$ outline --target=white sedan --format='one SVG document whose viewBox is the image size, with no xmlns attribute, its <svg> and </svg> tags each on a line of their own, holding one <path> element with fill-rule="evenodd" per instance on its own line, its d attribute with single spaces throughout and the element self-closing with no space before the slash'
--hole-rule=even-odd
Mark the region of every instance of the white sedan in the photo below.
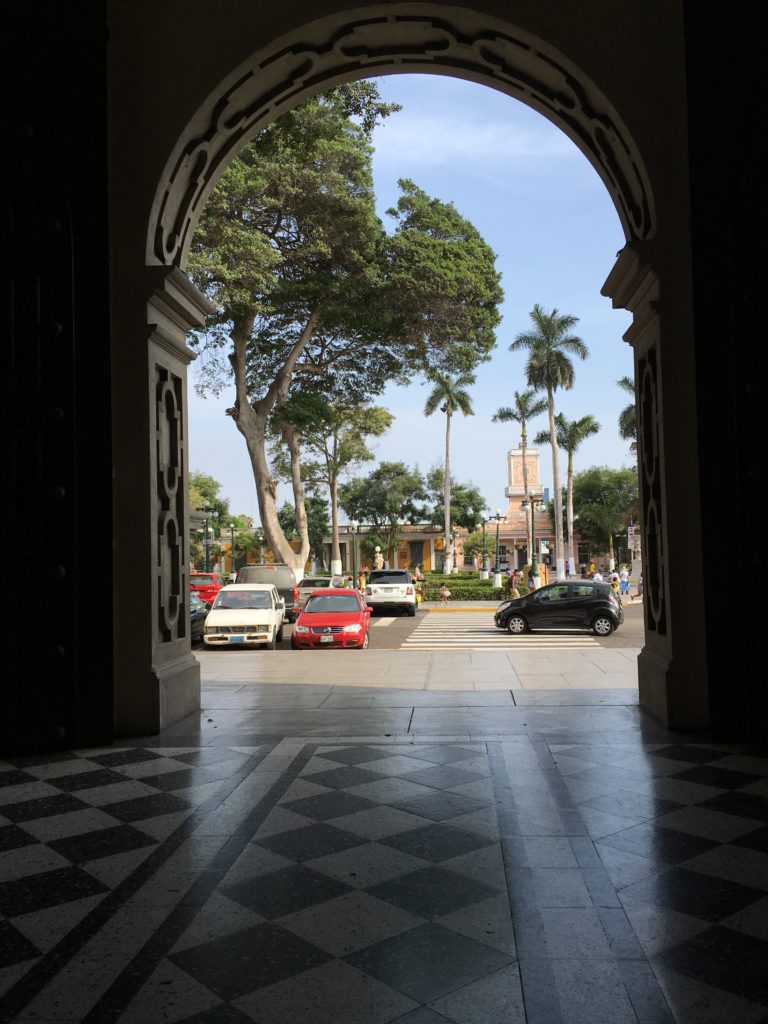
<svg viewBox="0 0 768 1024">
<path fill-rule="evenodd" d="M 206 647 L 263 646 L 273 651 L 282 639 L 286 605 L 273 584 L 232 584 L 220 590 L 207 617 L 203 639 Z"/>
</svg>

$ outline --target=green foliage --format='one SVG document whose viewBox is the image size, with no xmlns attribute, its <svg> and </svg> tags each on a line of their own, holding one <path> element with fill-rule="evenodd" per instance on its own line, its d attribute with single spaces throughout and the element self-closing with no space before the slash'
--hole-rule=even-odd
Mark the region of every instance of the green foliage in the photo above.
<svg viewBox="0 0 768 1024">
<path fill-rule="evenodd" d="M 423 522 L 428 510 L 422 503 L 427 499 L 425 481 L 417 468 L 411 469 L 403 462 L 382 462 L 368 477 L 359 477 L 342 485 L 339 489 L 339 503 L 350 518 L 372 526 L 376 536 L 369 537 L 365 552 L 375 544 L 379 544 L 385 552 L 390 549 L 398 533 L 399 524 L 403 522 Z"/>
<path fill-rule="evenodd" d="M 510 345 L 510 351 L 527 350 L 529 354 L 526 369 L 527 383 L 536 390 L 556 391 L 559 387 L 568 391 L 573 385 L 575 374 L 569 355 L 583 360 L 587 358 L 588 349 L 582 340 L 570 332 L 578 322 L 578 318 L 569 314 L 561 314 L 555 307 L 548 315 L 539 304 L 535 304 L 530 314 L 534 330 L 520 333 Z"/>
<path fill-rule="evenodd" d="M 456 577 L 448 577 L 446 582 L 451 593 L 450 601 L 485 601 L 498 603 L 509 597 L 509 590 L 505 587 L 494 588 L 490 585 L 490 581 L 477 581 L 463 585 L 456 583 Z M 439 601 L 439 591 L 442 583 L 434 585 L 430 582 L 422 586 L 423 600 L 432 601 Z"/>
<path fill-rule="evenodd" d="M 555 417 L 557 444 L 571 457 L 580 446 L 583 441 L 600 431 L 600 425 L 591 414 L 586 415 L 577 420 L 569 420 L 562 413 L 558 413 Z M 534 437 L 534 443 L 539 445 L 552 443 L 549 431 L 542 430 Z"/>
<path fill-rule="evenodd" d="M 471 533 L 464 539 L 463 546 L 463 550 L 465 558 L 471 558 L 477 555 L 481 555 L 486 554 L 491 555 L 495 549 L 495 539 L 489 530 L 485 534 L 480 530 Z"/>
<path fill-rule="evenodd" d="M 619 387 L 633 397 L 632 403 L 624 408 L 620 414 L 618 422 L 619 432 L 622 439 L 631 441 L 630 450 L 635 452 L 637 444 L 637 423 L 635 397 L 635 383 L 633 377 L 625 376 L 616 382 Z"/>
<path fill-rule="evenodd" d="M 215 518 L 217 523 L 224 525 L 229 523 L 229 500 L 220 496 L 221 485 L 212 477 L 199 471 L 194 471 L 189 474 L 189 498 L 190 508 L 200 510 L 207 506 L 211 511 L 211 517 Z"/>
<path fill-rule="evenodd" d="M 323 561 L 324 550 L 323 545 L 323 539 L 330 531 L 330 524 L 327 501 L 319 496 L 310 495 L 305 500 L 305 504 L 310 542 L 310 551 L 316 559 Z M 277 513 L 282 530 L 288 540 L 293 540 L 298 538 L 295 522 L 295 509 L 291 503 L 286 501 Z"/>
<path fill-rule="evenodd" d="M 598 545 L 608 543 L 612 547 L 612 537 L 625 531 L 627 519 L 632 515 L 637 515 L 639 499 L 637 472 L 634 468 L 613 469 L 608 467 L 592 467 L 574 475 L 573 490 L 574 507 L 577 514 L 579 531 L 588 542 Z"/>
<path fill-rule="evenodd" d="M 466 484 L 458 484 L 452 477 L 450 496 L 450 523 L 472 531 L 481 519 L 487 505 L 479 490 L 471 481 Z M 428 521 L 436 525 L 442 525 L 444 521 L 444 473 L 442 467 L 436 466 L 427 473 L 426 480 L 428 499 L 434 504 Z"/>
<path fill-rule="evenodd" d="M 545 412 L 547 408 L 546 399 L 537 396 L 536 391 L 531 388 L 521 393 L 516 390 L 514 394 L 514 405 L 499 408 L 492 418 L 492 422 L 515 422 L 520 424 L 523 440 L 527 440 L 527 425 L 528 421 Z"/>
</svg>

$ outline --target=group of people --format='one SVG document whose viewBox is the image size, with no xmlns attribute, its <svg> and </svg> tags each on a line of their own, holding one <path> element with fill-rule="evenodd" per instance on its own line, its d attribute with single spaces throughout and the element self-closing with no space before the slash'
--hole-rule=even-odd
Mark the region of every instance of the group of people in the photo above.
<svg viewBox="0 0 768 1024">
<path fill-rule="evenodd" d="M 581 578 L 609 582 L 614 592 L 631 601 L 630 577 L 631 569 L 626 565 L 621 565 L 620 570 L 607 572 L 603 564 L 598 568 L 593 561 L 589 565 L 585 563 L 581 565 Z M 638 581 L 636 595 L 637 599 L 643 597 L 643 579 L 641 575 Z"/>
</svg>

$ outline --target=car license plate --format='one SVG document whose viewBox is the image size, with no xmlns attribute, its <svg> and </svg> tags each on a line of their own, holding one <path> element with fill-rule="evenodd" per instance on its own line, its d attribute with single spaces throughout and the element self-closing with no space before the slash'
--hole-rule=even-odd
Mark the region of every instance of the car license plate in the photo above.
<svg viewBox="0 0 768 1024">
<path fill-rule="evenodd" d="M 324 635 L 320 637 L 320 642 L 323 643 L 332 643 L 334 638 L 330 635 Z"/>
<path fill-rule="evenodd" d="M 230 643 L 244 643 L 244 635 L 230 635 Z"/>
</svg>

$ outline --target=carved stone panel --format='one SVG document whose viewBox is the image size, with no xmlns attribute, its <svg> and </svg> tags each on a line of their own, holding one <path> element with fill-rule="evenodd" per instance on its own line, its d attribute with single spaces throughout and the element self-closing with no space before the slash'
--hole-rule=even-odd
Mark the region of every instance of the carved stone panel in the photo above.
<svg viewBox="0 0 768 1024">
<path fill-rule="evenodd" d="M 157 365 L 156 372 L 155 432 L 157 485 L 157 556 L 156 575 L 158 620 L 157 627 L 161 643 L 184 638 L 186 634 L 186 618 L 182 601 L 187 592 L 187 576 L 182 527 L 184 520 L 184 499 L 186 482 L 183 476 L 184 454 L 183 380 L 163 366 Z"/>
<path fill-rule="evenodd" d="M 647 629 L 659 635 L 665 635 L 667 631 L 667 614 L 665 594 L 665 555 L 662 525 L 664 510 L 662 495 L 661 463 L 659 443 L 658 384 L 657 351 L 652 346 L 638 360 L 638 408 L 639 416 L 638 431 L 643 544 L 645 549 L 644 604 Z"/>
</svg>

